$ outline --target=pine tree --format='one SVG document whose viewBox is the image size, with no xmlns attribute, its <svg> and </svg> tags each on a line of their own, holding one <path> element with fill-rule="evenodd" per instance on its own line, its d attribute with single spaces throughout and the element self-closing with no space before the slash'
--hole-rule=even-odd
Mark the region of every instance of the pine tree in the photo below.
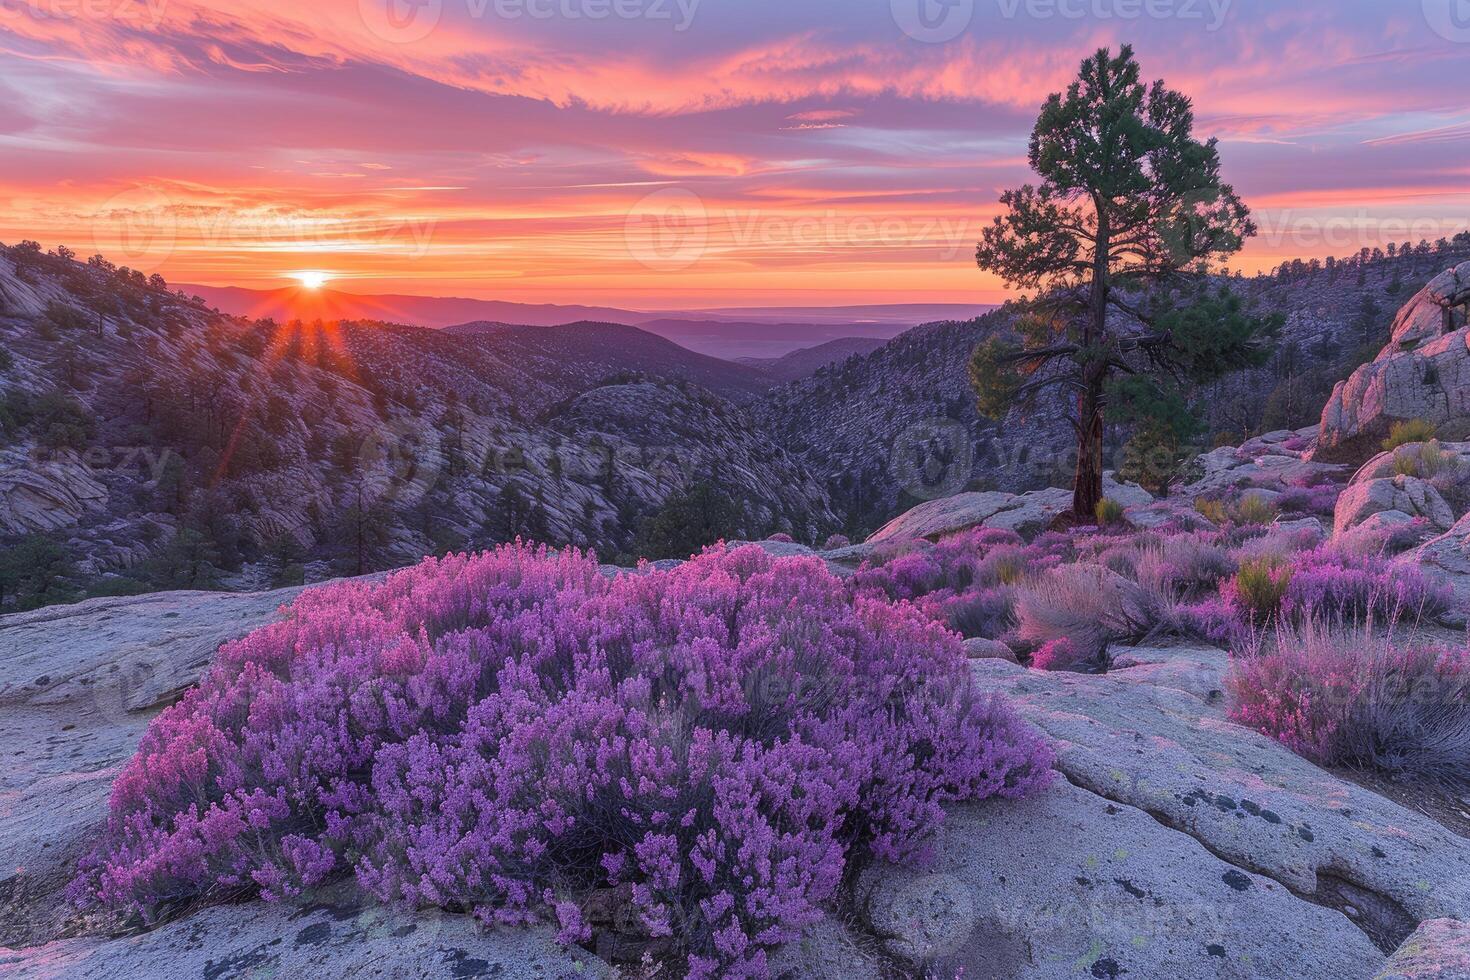
<svg viewBox="0 0 1470 980">
<path fill-rule="evenodd" d="M 1158 82 L 1145 87 L 1130 46 L 1114 57 L 1104 48 L 1082 64 L 1079 77 L 1064 94 L 1053 94 L 1044 104 L 1031 138 L 1029 160 L 1042 182 L 1006 192 L 1000 200 L 1006 211 L 982 235 L 976 262 L 1015 288 L 1039 291 L 1017 326 L 1021 343 L 995 337 L 975 350 L 969 369 L 981 413 L 997 419 L 1051 389 L 1065 389 L 1076 397 L 1071 419 L 1077 440 L 1073 509 L 1080 519 L 1091 519 L 1102 496 L 1103 438 L 1106 411 L 1118 380 L 1126 381 L 1133 406 L 1174 404 L 1167 392 L 1264 358 L 1260 343 L 1271 324 L 1245 316 L 1236 302 L 1203 286 L 1208 264 L 1234 254 L 1256 230 L 1245 205 L 1221 178 L 1216 142 L 1194 139 L 1190 99 Z"/>
</svg>

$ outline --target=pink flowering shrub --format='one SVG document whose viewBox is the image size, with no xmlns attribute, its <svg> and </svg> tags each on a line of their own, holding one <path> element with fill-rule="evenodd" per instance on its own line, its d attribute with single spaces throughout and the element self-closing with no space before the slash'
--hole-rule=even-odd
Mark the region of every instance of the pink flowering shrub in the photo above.
<svg viewBox="0 0 1470 980">
<path fill-rule="evenodd" d="M 1031 666 L 1037 670 L 1065 672 L 1085 672 L 1086 665 L 1095 658 L 1096 653 L 1081 646 L 1068 637 L 1064 636 L 1048 641 L 1033 653 Z"/>
<path fill-rule="evenodd" d="M 1339 494 L 1337 487 L 1330 483 L 1325 485 L 1288 487 L 1276 501 L 1282 512 L 1286 514 L 1328 517 L 1333 516 Z"/>
<path fill-rule="evenodd" d="M 1296 630 L 1278 629 L 1268 648 L 1263 641 L 1236 659 L 1228 682 L 1231 719 L 1259 730 L 1318 764 L 1370 766 L 1393 773 L 1462 786 L 1470 785 L 1470 652 L 1413 641 L 1397 643 L 1371 625 L 1333 630 L 1314 622 Z"/>
<path fill-rule="evenodd" d="M 1284 612 L 1300 621 L 1310 617 L 1355 621 L 1397 619 L 1401 617 L 1418 618 L 1440 613 L 1452 599 L 1445 588 L 1430 581 L 1416 563 L 1398 562 L 1381 556 L 1353 554 L 1324 546 L 1295 556 L 1290 582 L 1283 604 Z"/>
<path fill-rule="evenodd" d="M 468 910 L 487 922 L 515 924 L 554 914 L 566 943 L 591 938 L 579 898 L 604 888 L 626 892 L 643 937 L 673 939 L 692 977 L 767 975 L 766 951 L 809 925 L 855 863 L 917 857 L 948 802 L 1029 794 L 1051 778 L 1052 751 L 999 700 L 973 687 L 958 637 L 909 606 L 870 596 L 855 598 L 817 559 L 772 559 L 759 548 L 715 549 L 672 571 L 603 577 L 594 557 L 513 545 L 486 554 L 430 560 L 377 584 L 346 583 L 302 594 L 285 619 L 226 646 L 199 685 L 155 720 L 113 787 L 106 830 L 72 889 L 78 899 L 142 910 L 230 891 L 285 898 L 346 872 L 384 900 Z"/>
<path fill-rule="evenodd" d="M 823 546 L 823 550 L 829 551 L 833 551 L 847 548 L 851 546 L 852 542 L 846 535 L 840 534 L 833 534 L 827 538 Z"/>
<path fill-rule="evenodd" d="M 1066 536 L 1049 536 L 1027 546 L 1013 531 L 977 528 L 944 538 L 936 544 L 915 543 L 881 552 L 866 562 L 851 580 L 854 594 L 909 601 L 929 617 L 968 637 L 995 638 L 1008 629 L 1017 585 L 1029 577 L 1076 558 L 1074 543 Z"/>
<path fill-rule="evenodd" d="M 789 533 L 783 532 L 777 532 L 767 537 L 766 540 L 775 543 L 794 543 L 794 539 Z"/>
</svg>

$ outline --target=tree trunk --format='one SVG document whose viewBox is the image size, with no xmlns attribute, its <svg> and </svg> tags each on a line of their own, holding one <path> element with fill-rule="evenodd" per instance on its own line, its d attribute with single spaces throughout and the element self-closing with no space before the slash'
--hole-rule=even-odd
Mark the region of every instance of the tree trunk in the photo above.
<svg viewBox="0 0 1470 980">
<path fill-rule="evenodd" d="M 1074 515 L 1083 520 L 1094 520 L 1102 498 L 1103 450 L 1102 377 L 1089 372 L 1086 390 L 1078 396 L 1078 436 L 1077 459 L 1074 481 Z"/>
<path fill-rule="evenodd" d="M 1106 213 L 1099 207 L 1098 232 L 1095 240 L 1090 302 L 1083 344 L 1089 358 L 1082 370 L 1083 391 L 1079 394 L 1077 420 L 1078 449 L 1074 483 L 1074 515 L 1081 520 L 1094 520 L 1102 495 L 1103 435 L 1103 394 L 1108 375 L 1107 363 L 1098 357 L 1101 347 L 1106 341 L 1110 236 Z"/>
</svg>

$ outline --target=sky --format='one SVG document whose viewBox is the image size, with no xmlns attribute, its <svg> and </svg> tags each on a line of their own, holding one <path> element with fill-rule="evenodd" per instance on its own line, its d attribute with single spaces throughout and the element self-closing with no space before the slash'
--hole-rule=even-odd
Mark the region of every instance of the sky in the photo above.
<svg viewBox="0 0 1470 980">
<path fill-rule="evenodd" d="M 1002 191 L 1030 180 L 1025 146 L 1039 106 L 1096 47 L 1133 43 L 1144 70 L 1194 99 L 1198 135 L 1219 137 L 1224 174 L 1251 207 L 1262 232 L 1231 265 L 1252 272 L 1291 258 L 1351 254 L 1366 246 L 1451 235 L 1470 226 L 1470 0 L 427 0 L 0 0 L 0 240 L 61 244 L 179 282 L 275 288 L 308 271 L 344 290 L 605 304 L 637 308 L 1001 301 L 1005 286 L 974 266 L 974 246 Z"/>
</svg>

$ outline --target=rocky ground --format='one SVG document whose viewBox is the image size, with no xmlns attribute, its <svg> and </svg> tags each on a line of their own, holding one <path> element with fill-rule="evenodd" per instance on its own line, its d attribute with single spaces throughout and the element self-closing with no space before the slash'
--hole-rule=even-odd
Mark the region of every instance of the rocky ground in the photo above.
<svg viewBox="0 0 1470 980">
<path fill-rule="evenodd" d="M 1316 768 L 1271 740 L 1226 721 L 1223 690 L 1229 655 L 1219 649 L 1179 646 L 1115 650 L 1115 670 L 1099 676 L 1032 671 L 1000 660 L 976 660 L 973 668 L 984 685 L 1003 692 L 1058 745 L 1061 782 L 1037 799 L 955 808 L 937 842 L 938 864 L 923 870 L 875 867 L 859 882 L 847 910 L 783 952 L 781 966 L 792 977 L 966 976 L 983 978 L 1158 977 L 1463 977 L 1470 912 L 1470 839 L 1348 777 Z M 240 977 L 329 971 L 332 976 L 572 977 L 611 975 L 612 967 L 588 951 L 558 949 L 547 930 L 479 932 L 465 916 L 409 915 L 373 904 L 345 884 L 285 906 L 222 903 L 142 933 L 135 924 L 78 916 L 60 894 L 103 816 L 108 786 L 153 715 L 202 672 L 217 645 L 270 620 L 297 592 L 241 595 L 183 593 L 90 602 L 0 619 L 0 729 L 10 750 L 0 760 L 0 840 L 4 840 L 0 972 L 21 977 Z M 840 571 L 852 566 L 861 547 L 826 555 Z M 776 553 L 807 553 L 800 545 L 766 543 Z M 1009 515 L 1032 506 L 1028 503 L 994 510 Z"/>
<path fill-rule="evenodd" d="M 1051 790 L 1022 803 L 990 802 L 951 809 L 927 868 L 870 867 L 830 917 L 780 953 L 779 970 L 787 977 L 1142 978 L 1470 978 L 1470 798 L 1423 800 L 1410 788 L 1314 766 L 1267 737 L 1226 720 L 1226 651 L 1195 645 L 1113 647 L 1108 674 L 1046 673 L 1011 663 L 991 640 L 972 641 L 976 679 L 1004 695 L 1057 745 L 1060 778 Z M 372 903 L 345 882 L 285 905 L 219 900 L 154 927 L 76 912 L 62 893 L 104 817 L 109 786 L 151 718 L 201 675 L 220 644 L 272 620 L 300 591 L 171 594 L 96 600 L 0 618 L 0 920 L 0 973 L 21 977 L 253 977 L 265 975 L 581 977 L 617 974 L 597 950 L 559 948 L 548 930 L 481 931 L 464 915 L 407 913 Z M 1459 590 L 1458 628 L 1470 606 L 1470 442 L 1412 442 L 1375 455 L 1371 448 L 1393 422 L 1425 417 L 1453 435 L 1470 414 L 1460 401 L 1419 400 L 1426 372 L 1461 371 L 1470 336 L 1456 313 L 1470 270 L 1463 266 L 1435 280 L 1407 306 L 1384 353 L 1341 387 L 1319 426 L 1274 432 L 1202 455 L 1188 483 L 1164 500 L 1110 477 L 1106 490 L 1131 526 L 1211 526 L 1209 502 L 1257 498 L 1281 526 L 1320 538 L 1376 535 Z M 1027 493 L 967 492 L 934 499 L 896 518 L 863 543 L 817 554 L 843 575 L 891 541 L 923 541 L 982 524 L 1031 536 L 1052 527 L 1069 509 L 1071 492 L 1053 489 Z M 684 414 L 641 418 L 620 390 L 562 405 L 566 424 L 580 429 L 588 412 L 606 419 L 605 438 L 635 443 L 649 426 L 678 426 Z M 684 412 L 702 426 L 734 425 L 714 403 L 699 402 Z M 802 544 L 761 543 L 775 554 L 814 554 Z"/>
<path fill-rule="evenodd" d="M 68 586 L 114 594 L 146 588 L 256 587 L 401 566 L 423 555 L 526 537 L 632 558 L 642 521 L 691 484 L 716 480 L 746 507 L 739 533 L 824 537 L 840 524 L 823 485 L 759 429 L 749 403 L 776 382 L 750 367 L 699 355 L 631 327 L 591 323 L 458 334 L 383 323 L 283 324 L 226 317 L 157 283 L 135 280 L 121 271 L 0 245 L 0 548 L 35 534 L 62 549 Z M 200 575 L 167 575 L 187 550 L 199 557 Z"/>
</svg>

